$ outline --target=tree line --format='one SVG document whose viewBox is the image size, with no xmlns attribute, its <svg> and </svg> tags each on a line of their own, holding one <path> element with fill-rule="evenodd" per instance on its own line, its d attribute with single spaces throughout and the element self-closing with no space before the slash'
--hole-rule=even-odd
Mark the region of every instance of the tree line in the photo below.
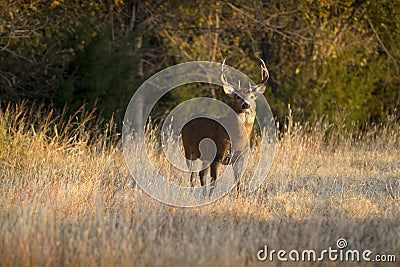
<svg viewBox="0 0 400 267">
<path fill-rule="evenodd" d="M 399 112 L 400 98 L 400 72 L 399 68 L 400 50 L 400 6 L 396 1 L 384 0 L 377 1 L 359 0 L 270 0 L 230 1 L 224 0 L 170 1 L 156 0 L 105 0 L 101 1 L 2 0 L 0 6 L 0 97 L 2 105 L 27 99 L 45 102 L 60 110 L 67 106 L 72 112 L 85 103 L 98 109 L 98 115 L 107 119 L 113 116 L 120 122 L 133 91 L 147 78 L 161 69 L 179 63 L 195 60 L 221 61 L 226 58 L 228 64 L 247 74 L 256 82 L 259 78 L 259 58 L 266 62 L 271 74 L 270 87 L 265 94 L 277 119 L 285 119 L 288 104 L 292 106 L 294 117 L 299 120 L 314 120 L 324 116 L 332 123 L 355 122 L 377 122 L 391 114 Z M 162 99 L 160 105 L 161 115 L 181 101 L 198 94 L 199 90 L 193 87 L 185 90 L 174 92 Z M 213 96 L 220 93 L 215 88 L 202 85 L 200 89 L 203 94 Z"/>
</svg>

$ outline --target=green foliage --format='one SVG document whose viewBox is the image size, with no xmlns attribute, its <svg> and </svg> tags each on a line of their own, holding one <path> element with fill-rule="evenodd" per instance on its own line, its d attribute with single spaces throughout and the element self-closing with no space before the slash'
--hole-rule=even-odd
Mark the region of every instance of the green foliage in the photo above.
<svg viewBox="0 0 400 267">
<path fill-rule="evenodd" d="M 107 119 L 114 115 L 120 122 L 129 99 L 139 85 L 144 74 L 139 73 L 139 62 L 146 45 L 145 41 L 136 49 L 136 39 L 142 30 L 139 26 L 128 28 L 124 20 L 129 21 L 124 9 L 129 8 L 128 4 L 124 7 L 122 1 L 116 1 L 107 3 L 103 1 L 21 1 L 2 1 L 0 12 L 4 19 L 0 23 L 1 34 L 0 39 L 0 98 L 2 102 L 17 101 L 24 99 L 38 99 L 49 104 L 54 104 L 60 113 L 66 104 L 72 115 L 83 103 L 88 103 L 91 108 L 96 107 L 100 116 Z"/>
<path fill-rule="evenodd" d="M 39 0 L 31 1 L 20 0 L 16 1 L 0 1 L 0 102 L 17 101 L 24 99 L 39 99 L 62 108 L 66 104 L 73 110 L 87 102 L 92 107 L 96 106 L 101 116 L 108 118 L 114 114 L 120 120 L 130 97 L 143 80 L 163 68 L 178 63 L 194 60 L 205 60 L 221 62 L 225 57 L 228 64 L 244 72 L 256 82 L 260 79 L 259 58 L 265 59 L 271 74 L 270 86 L 265 95 L 278 119 L 284 119 L 287 105 L 291 104 L 296 120 L 310 120 L 324 115 L 332 122 L 340 124 L 344 117 L 350 122 L 377 121 L 399 111 L 400 101 L 400 15 L 400 6 L 393 1 L 346 0 L 322 1 L 304 0 L 236 1 L 159 1 L 155 0 L 139 1 L 130 0 L 108 1 L 51 1 Z M 153 112 L 153 116 L 161 118 L 180 102 L 196 96 L 216 96 L 225 101 L 218 87 L 204 85 L 191 86 L 183 90 L 177 90 L 165 96 Z"/>
<path fill-rule="evenodd" d="M 85 102 L 88 102 L 90 107 L 98 109 L 103 117 L 108 118 L 114 115 L 117 121 L 122 121 L 123 115 L 126 107 L 136 88 L 139 87 L 142 80 L 137 76 L 139 59 L 136 55 L 126 56 L 132 53 L 133 49 L 132 44 L 135 38 L 134 34 L 123 39 L 121 43 L 112 45 L 110 41 L 110 31 L 106 30 L 88 43 L 84 48 L 82 52 L 78 52 L 69 64 L 66 72 L 60 80 L 57 98 L 58 105 L 66 103 L 73 112 L 75 110 Z"/>
<path fill-rule="evenodd" d="M 22 98 L 35 99 L 46 99 L 49 103 L 54 96 L 57 85 L 57 79 L 76 52 L 81 51 L 85 43 L 97 34 L 103 23 L 108 8 L 103 4 L 88 1 L 84 2 L 68 1 L 50 1 L 40 0 L 30 1 L 21 0 L 17 1 L 1 1 L 0 15 L 2 19 L 0 23 L 1 34 L 0 39 L 0 93 L 2 99 L 17 101 Z"/>
<path fill-rule="evenodd" d="M 328 59 L 326 63 L 303 70 L 292 80 L 293 86 L 299 86 L 291 96 L 292 101 L 297 109 L 297 114 L 305 111 L 304 118 L 318 118 L 323 114 L 330 118 L 331 122 L 337 123 L 342 122 L 344 116 L 350 121 L 357 121 L 362 122 L 372 111 L 367 104 L 374 99 L 373 95 L 382 73 L 379 62 L 366 62 L 366 56 L 362 53 L 353 52 L 342 53 L 339 57 Z M 313 78 L 312 71 L 317 71 L 316 79 Z"/>
</svg>

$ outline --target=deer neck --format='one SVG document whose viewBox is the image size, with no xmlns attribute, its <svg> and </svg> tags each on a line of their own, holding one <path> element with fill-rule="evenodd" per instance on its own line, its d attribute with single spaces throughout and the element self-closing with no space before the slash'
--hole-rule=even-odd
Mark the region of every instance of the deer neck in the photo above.
<svg viewBox="0 0 400 267">
<path fill-rule="evenodd" d="M 255 119 L 255 111 L 251 109 L 247 109 L 249 110 L 244 110 L 238 113 L 237 113 L 241 121 L 245 127 L 248 139 L 250 140 L 250 138 L 251 134 Z"/>
</svg>

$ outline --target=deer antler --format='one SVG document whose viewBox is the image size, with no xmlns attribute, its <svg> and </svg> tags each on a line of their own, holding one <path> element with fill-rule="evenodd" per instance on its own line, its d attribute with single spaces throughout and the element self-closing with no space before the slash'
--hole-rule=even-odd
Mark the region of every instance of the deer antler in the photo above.
<svg viewBox="0 0 400 267">
<path fill-rule="evenodd" d="M 230 95 L 235 91 L 240 90 L 240 85 L 239 83 L 239 88 L 236 88 L 228 82 L 224 74 L 224 71 L 225 73 L 226 69 L 224 69 L 225 62 L 225 58 L 222 64 L 221 69 L 220 79 L 223 85 L 224 92 L 229 95 Z"/>
<path fill-rule="evenodd" d="M 264 85 L 267 81 L 269 78 L 269 74 L 268 70 L 264 61 L 260 58 L 261 62 L 262 62 L 261 67 L 261 77 L 262 79 L 261 82 L 256 86 L 260 85 Z"/>
<path fill-rule="evenodd" d="M 226 59 L 225 58 L 222 64 L 221 69 L 220 79 L 223 85 L 226 86 L 231 86 L 231 87 L 233 86 L 229 84 L 224 74 L 224 73 L 226 70 L 226 69 L 224 70 L 224 67 Z"/>
</svg>

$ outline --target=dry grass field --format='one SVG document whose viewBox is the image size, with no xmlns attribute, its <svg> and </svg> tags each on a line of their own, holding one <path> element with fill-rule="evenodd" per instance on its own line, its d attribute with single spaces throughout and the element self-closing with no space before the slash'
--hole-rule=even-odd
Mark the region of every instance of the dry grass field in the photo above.
<svg viewBox="0 0 400 267">
<path fill-rule="evenodd" d="M 259 191 L 242 197 L 228 196 L 206 206 L 195 208 L 176 208 L 157 202 L 136 186 L 125 165 L 112 125 L 102 132 L 98 129 L 90 114 L 79 112 L 69 120 L 46 113 L 43 109 L 28 109 L 22 105 L 9 108 L 0 114 L 0 266 L 251 266 L 256 265 L 279 266 L 283 264 L 277 260 L 258 262 L 256 253 L 266 245 L 271 249 L 322 251 L 331 247 L 337 250 L 336 241 L 340 238 L 346 238 L 349 249 L 372 250 L 371 258 L 378 254 L 395 255 L 400 262 L 400 129 L 398 118 L 390 117 L 381 124 L 371 126 L 359 135 L 346 128 L 321 121 L 313 124 L 295 124 L 290 116 L 286 125 L 279 135 L 274 163 L 269 175 Z M 343 262 L 326 260 L 322 262 L 296 262 L 292 266 L 330 265 L 349 265 Z M 137 151 L 138 169 L 145 154 L 141 151 Z"/>
</svg>

